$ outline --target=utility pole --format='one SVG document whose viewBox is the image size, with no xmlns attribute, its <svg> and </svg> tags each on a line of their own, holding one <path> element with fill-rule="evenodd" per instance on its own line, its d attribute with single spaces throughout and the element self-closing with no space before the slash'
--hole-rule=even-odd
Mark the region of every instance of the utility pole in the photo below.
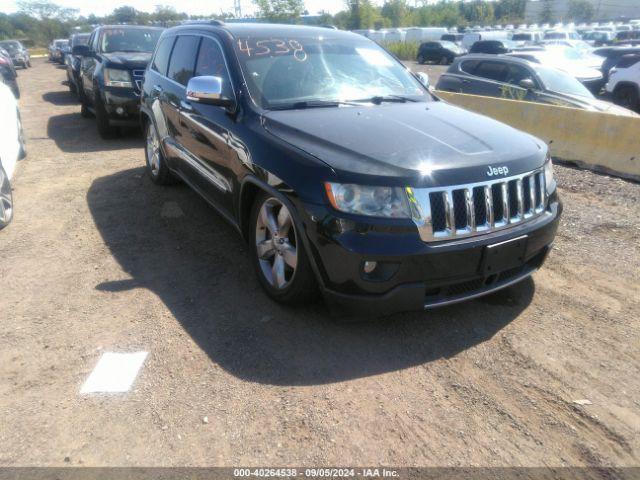
<svg viewBox="0 0 640 480">
<path fill-rule="evenodd" d="M 236 18 L 240 18 L 242 17 L 241 0 L 234 0 L 234 14 Z"/>
</svg>

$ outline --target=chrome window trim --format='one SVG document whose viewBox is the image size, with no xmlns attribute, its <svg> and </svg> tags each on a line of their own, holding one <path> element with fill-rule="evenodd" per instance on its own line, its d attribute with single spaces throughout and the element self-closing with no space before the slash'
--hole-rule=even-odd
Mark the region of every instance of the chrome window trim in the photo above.
<svg viewBox="0 0 640 480">
<path fill-rule="evenodd" d="M 426 242 L 433 242 L 472 237 L 498 231 L 527 222 L 538 217 L 546 211 L 548 200 L 543 166 L 534 170 L 520 174 L 487 181 L 442 187 L 418 188 L 407 187 L 407 194 L 411 205 L 412 219 L 416 225 L 421 239 Z M 444 205 L 445 229 L 434 232 L 430 194 L 442 194 L 442 200 Z M 467 225 L 463 228 L 456 228 L 455 207 L 453 196 L 453 192 L 462 190 L 464 194 L 467 217 Z M 475 188 L 483 188 L 485 205 L 486 220 L 484 224 L 476 225 L 474 199 L 473 192 Z M 496 218 L 492 191 L 493 185 L 500 185 L 501 193 L 502 218 Z M 511 181 L 516 181 L 517 203 L 517 208 L 516 212 L 510 212 L 509 185 Z M 523 181 L 525 177 L 529 177 L 529 209 L 525 212 Z M 540 198 L 540 203 L 536 204 L 536 184 L 537 182 Z"/>
</svg>

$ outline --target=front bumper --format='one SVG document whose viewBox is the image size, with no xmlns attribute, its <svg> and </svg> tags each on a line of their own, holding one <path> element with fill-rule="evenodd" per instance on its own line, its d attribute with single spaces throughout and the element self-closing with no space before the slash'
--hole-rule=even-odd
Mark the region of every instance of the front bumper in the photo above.
<svg viewBox="0 0 640 480">
<path fill-rule="evenodd" d="M 324 295 L 329 305 L 344 313 L 378 316 L 404 311 L 418 311 L 456 303 L 490 293 L 525 279 L 542 266 L 554 240 L 563 206 L 554 193 L 544 214 L 532 220 L 507 229 L 480 236 L 437 243 L 425 243 L 420 239 L 415 227 L 399 225 L 392 231 L 381 226 L 373 228 L 347 222 L 317 208 L 311 216 L 324 219 L 313 228 L 309 223 L 306 229 L 315 262 L 322 279 Z M 521 261 L 501 271 L 494 271 L 489 275 L 484 273 L 483 265 L 486 247 L 526 235 L 526 247 Z M 364 261 L 378 261 L 379 274 L 372 276 L 363 273 Z"/>
<path fill-rule="evenodd" d="M 139 126 L 140 102 L 140 96 L 134 89 L 126 88 L 105 87 L 104 92 L 104 104 L 109 117 L 110 124 L 116 126 Z"/>
</svg>

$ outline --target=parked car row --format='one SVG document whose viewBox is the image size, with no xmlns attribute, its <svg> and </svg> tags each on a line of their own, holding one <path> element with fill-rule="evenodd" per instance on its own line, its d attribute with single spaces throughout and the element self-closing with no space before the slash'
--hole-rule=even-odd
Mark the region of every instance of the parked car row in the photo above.
<svg viewBox="0 0 640 480">
<path fill-rule="evenodd" d="M 30 55 L 28 51 L 20 41 L 16 40 L 5 40 L 0 42 L 0 48 L 5 50 L 9 55 L 12 61 L 14 66 L 18 66 L 26 69 L 31 67 L 31 62 Z"/>
<path fill-rule="evenodd" d="M 72 54 L 81 58 L 77 89 L 84 114 L 95 114 L 100 134 L 109 137 L 119 128 L 140 124 L 144 131 L 146 168 L 151 181 L 162 186 L 182 180 L 208 201 L 245 239 L 259 282 L 270 297 L 282 303 L 303 303 L 321 293 L 330 303 L 344 310 L 379 315 L 398 311 L 434 308 L 490 293 L 527 278 L 543 264 L 553 242 L 561 211 L 547 146 L 542 141 L 500 123 L 442 102 L 430 92 L 424 75 L 414 74 L 370 39 L 338 30 L 297 26 L 200 22 L 162 30 L 144 27 L 106 26 L 93 30 L 87 45 L 74 45 Z"/>
<path fill-rule="evenodd" d="M 69 53 L 69 39 L 56 39 L 50 44 L 48 49 L 49 55 L 49 61 L 56 62 L 60 64 L 64 64 L 65 60 L 65 55 Z"/>
</svg>

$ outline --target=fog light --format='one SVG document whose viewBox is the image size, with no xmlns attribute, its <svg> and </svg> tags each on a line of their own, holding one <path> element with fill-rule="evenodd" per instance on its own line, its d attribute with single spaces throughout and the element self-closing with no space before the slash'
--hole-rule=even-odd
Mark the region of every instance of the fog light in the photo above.
<svg viewBox="0 0 640 480">
<path fill-rule="evenodd" d="M 124 114 L 124 110 L 123 107 L 117 107 L 116 112 L 118 115 L 122 115 Z"/>
<path fill-rule="evenodd" d="M 363 269 L 366 274 L 370 274 L 375 270 L 377 266 L 377 262 L 375 261 L 366 261 L 365 260 Z"/>
</svg>

